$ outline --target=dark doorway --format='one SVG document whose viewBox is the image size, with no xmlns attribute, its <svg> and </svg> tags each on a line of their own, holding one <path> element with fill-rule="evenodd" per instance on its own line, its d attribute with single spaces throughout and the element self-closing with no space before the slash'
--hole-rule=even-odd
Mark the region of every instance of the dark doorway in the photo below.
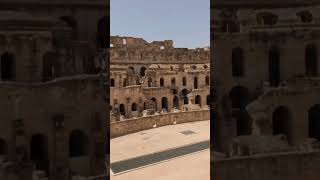
<svg viewBox="0 0 320 180">
<path fill-rule="evenodd" d="M 173 101 L 173 107 L 179 108 L 179 98 L 176 96 L 174 96 Z"/>
<path fill-rule="evenodd" d="M 305 53 L 305 62 L 306 72 L 306 76 L 317 76 L 318 72 L 318 70 L 317 65 L 318 67 L 317 58 L 317 50 L 315 46 L 316 45 L 310 44 L 306 46 Z"/>
<path fill-rule="evenodd" d="M 232 76 L 235 77 L 240 77 L 244 75 L 244 65 L 243 50 L 240 48 L 236 48 L 232 50 Z"/>
<path fill-rule="evenodd" d="M 286 135 L 290 143 L 290 128 L 291 118 L 291 114 L 288 108 L 284 107 L 285 106 L 281 106 L 277 108 L 276 108 L 274 112 L 273 113 L 273 135 L 283 134 Z"/>
<path fill-rule="evenodd" d="M 30 142 L 30 160 L 35 164 L 36 168 L 36 169 L 45 171 L 48 173 L 49 168 L 48 155 L 48 144 L 47 137 L 43 135 L 39 134 L 35 135 L 33 135 Z"/>
<path fill-rule="evenodd" d="M 205 79 L 205 85 L 208 86 L 210 85 L 210 80 L 209 76 L 206 76 Z"/>
<path fill-rule="evenodd" d="M 88 154 L 88 148 L 89 142 L 88 138 L 84 132 L 80 130 L 75 130 L 71 132 L 69 139 L 69 151 L 70 157 L 78 157 L 87 156 Z"/>
<path fill-rule="evenodd" d="M 6 141 L 2 139 L 0 139 L 0 156 L 7 155 L 8 151 L 8 149 Z"/>
<path fill-rule="evenodd" d="M 230 91 L 230 95 L 232 111 L 232 117 L 236 120 L 237 128 L 237 135 L 239 136 L 246 135 L 250 135 L 251 133 L 251 124 L 252 122 L 250 117 L 246 110 L 246 106 L 249 102 L 249 92 L 247 88 L 240 86 L 236 86 Z"/>
<path fill-rule="evenodd" d="M 183 86 L 186 86 L 187 85 L 187 81 L 186 77 L 183 77 L 182 82 L 183 80 Z"/>
<path fill-rule="evenodd" d="M 138 111 L 138 105 L 135 103 L 133 103 L 132 106 L 132 111 Z"/>
<path fill-rule="evenodd" d="M 125 105 L 124 104 L 120 104 L 119 107 L 120 114 L 125 116 Z"/>
<path fill-rule="evenodd" d="M 110 83 L 110 87 L 115 87 L 115 80 L 112 78 L 111 77 Z"/>
<path fill-rule="evenodd" d="M 199 104 L 200 108 L 201 106 L 201 96 L 199 95 L 198 94 L 195 98 L 195 104 Z"/>
<path fill-rule="evenodd" d="M 164 87 L 164 78 L 160 78 L 160 87 Z"/>
<path fill-rule="evenodd" d="M 15 80 L 16 72 L 16 67 L 14 55 L 7 52 L 1 56 L 1 77 L 2 81 L 11 81 Z"/>
<path fill-rule="evenodd" d="M 270 86 L 275 87 L 277 87 L 279 85 L 280 81 L 280 57 L 279 50 L 275 47 L 274 47 L 270 49 L 269 54 L 269 78 Z"/>
<path fill-rule="evenodd" d="M 162 100 L 162 109 L 164 109 L 168 110 L 168 99 L 165 97 L 163 97 Z"/>
<path fill-rule="evenodd" d="M 315 138 L 319 140 L 320 140 L 320 104 L 317 104 L 310 108 L 308 115 L 309 117 L 309 137 L 311 138 Z"/>
<path fill-rule="evenodd" d="M 141 77 L 145 76 L 146 67 L 141 67 L 140 70 L 140 76 L 143 76 Z"/>
<path fill-rule="evenodd" d="M 194 77 L 194 89 L 198 89 L 198 78 L 196 77 Z"/>
</svg>

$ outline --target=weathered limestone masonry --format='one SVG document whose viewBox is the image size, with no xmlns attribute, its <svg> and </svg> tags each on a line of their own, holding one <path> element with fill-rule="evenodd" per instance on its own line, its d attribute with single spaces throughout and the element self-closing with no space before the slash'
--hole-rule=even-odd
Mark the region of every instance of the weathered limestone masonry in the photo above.
<svg viewBox="0 0 320 180">
<path fill-rule="evenodd" d="M 175 113 L 171 113 L 158 115 L 154 115 L 146 117 L 139 117 L 139 118 L 122 121 L 112 122 L 111 125 L 110 137 L 113 138 L 133 133 L 158 127 L 183 123 L 198 121 L 209 120 L 210 117 L 209 110 L 201 110 L 199 111 L 194 111 Z"/>
<path fill-rule="evenodd" d="M 211 11 L 212 43 L 211 47 L 213 51 L 211 65 L 214 69 L 212 73 L 212 89 L 214 96 L 212 108 L 212 141 L 213 171 L 216 179 L 283 179 L 320 179 L 319 167 L 320 133 L 320 121 L 319 70 L 320 66 L 318 49 L 320 45 L 320 1 L 316 0 L 293 1 L 289 0 L 277 1 L 249 1 L 222 0 L 213 2 Z"/>
<path fill-rule="evenodd" d="M 42 179 L 46 177 L 52 180 L 67 180 L 76 175 L 87 177 L 106 174 L 105 162 L 106 144 L 107 135 L 105 126 L 106 106 L 105 99 L 109 101 L 108 97 L 101 98 L 106 93 L 103 89 L 101 64 L 106 45 L 107 38 L 109 34 L 107 29 L 109 22 L 107 0 L 78 0 L 74 1 L 56 0 L 0 0 L 0 106 L 1 110 L 0 117 L 0 180 L 7 180 L 15 179 L 20 180 Z"/>
<path fill-rule="evenodd" d="M 110 102 L 111 108 L 111 120 L 130 119 L 134 117 L 140 117 L 144 116 L 144 112 L 154 114 L 154 111 L 160 113 L 164 111 L 168 112 L 195 109 L 207 109 L 207 102 L 210 85 L 209 48 L 199 48 L 195 49 L 179 48 L 173 48 L 173 40 L 155 41 L 150 43 L 140 38 L 113 36 L 111 39 L 111 74 L 110 78 L 111 96 L 112 98 Z"/>
</svg>

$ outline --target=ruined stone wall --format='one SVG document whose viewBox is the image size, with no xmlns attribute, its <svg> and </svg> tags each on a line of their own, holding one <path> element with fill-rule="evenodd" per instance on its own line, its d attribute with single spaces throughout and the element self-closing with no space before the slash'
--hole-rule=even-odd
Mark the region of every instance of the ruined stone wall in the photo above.
<svg viewBox="0 0 320 180">
<path fill-rule="evenodd" d="M 195 63 L 193 64 L 201 63 L 205 63 L 209 62 L 209 57 L 210 53 L 203 48 L 194 49 L 180 48 L 174 48 L 172 40 L 157 41 L 149 43 L 144 40 L 140 38 L 124 37 L 111 37 L 112 48 L 110 53 L 111 63 L 114 64 L 132 63 L 143 64 L 168 63 L 166 64 L 175 63 Z"/>
<path fill-rule="evenodd" d="M 315 180 L 319 179 L 320 173 L 319 169 L 320 163 L 320 152 L 312 152 L 296 153 L 280 153 L 276 154 L 245 157 L 229 159 L 213 160 L 212 164 L 213 170 L 212 168 L 213 175 L 211 178 L 215 179 L 224 180 L 235 180 L 233 179 L 242 180 L 285 180 L 283 179 L 297 180 L 306 179 L 311 180 Z"/>
<path fill-rule="evenodd" d="M 155 124 L 157 128 L 158 127 L 169 125 L 173 125 L 175 121 L 177 124 L 182 123 L 197 121 L 209 120 L 210 114 L 211 113 L 207 110 L 201 110 L 199 111 L 182 112 L 178 113 L 171 113 L 146 117 L 144 117 L 133 119 L 111 123 L 110 130 L 110 137 L 113 138 L 133 133 L 149 129 L 152 129 Z"/>
<path fill-rule="evenodd" d="M 213 30 L 212 48 L 213 50 L 212 66 L 215 67 L 210 77 L 214 77 L 213 85 L 217 93 L 216 106 L 217 117 L 219 122 L 215 125 L 218 133 L 216 139 L 219 151 L 226 151 L 228 148 L 228 142 L 239 134 L 239 127 L 236 125 L 240 123 L 246 124 L 247 129 L 254 131 L 254 127 L 249 116 L 245 122 L 235 116 L 237 109 L 232 107 L 238 100 L 245 104 L 244 106 L 257 99 L 267 91 L 268 87 L 276 89 L 287 86 L 287 81 L 295 78 L 304 77 L 312 78 L 318 76 L 318 74 L 308 75 L 307 70 L 306 48 L 312 44 L 317 50 L 320 44 L 318 27 L 320 15 L 318 10 L 319 6 L 305 6 L 274 8 L 265 8 L 261 7 L 257 8 L 244 6 L 236 9 L 228 8 L 215 8 L 211 11 Z M 309 107 L 301 107 L 297 109 L 291 106 L 295 103 L 296 107 L 298 102 L 306 102 L 310 94 L 306 93 L 288 98 L 279 91 L 273 95 L 272 101 L 264 101 L 265 105 L 270 109 L 270 113 L 265 117 L 269 123 L 260 125 L 268 129 L 265 133 L 272 133 L 269 128 L 273 126 L 272 118 L 272 114 L 276 108 L 282 105 L 287 105 L 292 113 L 292 120 L 288 125 L 292 135 L 292 142 L 298 143 L 307 136 L 306 127 L 308 123 L 306 111 L 301 109 L 309 109 Z M 242 53 L 242 62 L 238 64 L 240 55 L 233 59 L 235 50 L 240 49 Z M 233 69 L 242 69 L 242 75 L 237 75 L 233 74 Z M 311 14 L 311 20 L 305 19 L 299 13 Z M 235 92 L 239 93 L 237 97 L 242 96 L 247 98 L 232 98 L 231 94 Z M 319 70 L 319 62 L 313 66 Z M 274 79 L 279 82 L 272 85 Z M 315 58 L 319 61 L 319 53 Z M 279 74 L 279 78 L 275 78 L 275 74 Z M 299 127 L 304 127 L 302 131 Z"/>
<path fill-rule="evenodd" d="M 103 146 L 106 134 L 105 123 L 106 114 L 104 114 L 106 106 L 102 99 L 100 81 L 99 77 L 95 75 L 83 76 L 58 79 L 54 82 L 29 84 L 29 83 L 1 82 L 0 95 L 5 100 L 0 102 L 0 108 L 3 110 L 0 116 L 3 121 L 0 122 L 2 129 L 0 133 L 0 138 L 6 142 L 8 155 L 11 160 L 15 155 L 15 141 L 12 135 L 16 130 L 14 125 L 18 119 L 25 134 L 17 136 L 17 145 L 23 145 L 27 153 L 27 159 L 30 159 L 30 146 L 32 135 L 41 135 L 47 139 L 47 146 L 50 177 L 53 173 L 56 178 L 60 177 L 61 173 L 67 173 L 71 170 L 85 176 L 90 175 L 102 174 L 104 167 L 100 161 L 105 159 L 95 155 L 100 151 L 104 151 Z M 73 130 L 80 130 L 85 134 L 90 141 L 88 145 L 88 154 L 85 156 L 73 158 L 69 156 L 69 136 Z M 64 116 L 61 126 L 63 126 L 58 128 L 54 118 Z M 85 163 L 85 166 L 80 166 L 73 161 Z M 58 168 L 62 168 L 65 170 L 58 172 Z"/>
</svg>

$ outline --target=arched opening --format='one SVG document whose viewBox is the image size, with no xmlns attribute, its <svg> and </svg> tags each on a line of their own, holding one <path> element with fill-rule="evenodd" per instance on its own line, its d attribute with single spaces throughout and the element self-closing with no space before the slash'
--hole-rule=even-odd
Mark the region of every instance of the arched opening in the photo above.
<svg viewBox="0 0 320 180">
<path fill-rule="evenodd" d="M 209 105 L 210 105 L 210 95 L 207 95 L 206 100 L 206 104 Z"/>
<path fill-rule="evenodd" d="M 195 104 L 198 104 L 201 108 L 201 96 L 199 95 L 198 94 L 195 98 Z"/>
<path fill-rule="evenodd" d="M 87 156 L 89 151 L 88 146 L 89 148 L 89 140 L 87 136 L 83 131 L 79 130 L 73 130 L 70 135 L 69 140 L 69 153 L 70 157 L 76 157 Z"/>
<path fill-rule="evenodd" d="M 138 105 L 135 103 L 133 103 L 132 106 L 132 111 L 138 111 Z"/>
<path fill-rule="evenodd" d="M 171 81 L 171 86 L 173 89 L 176 85 L 176 81 L 175 78 L 172 78 Z"/>
<path fill-rule="evenodd" d="M 48 141 L 46 136 L 40 134 L 36 134 L 31 137 L 30 146 L 30 159 L 35 165 L 37 170 L 43 170 L 47 172 L 48 172 L 48 165 L 49 167 L 48 158 Z"/>
<path fill-rule="evenodd" d="M 251 119 L 245 108 L 246 106 L 249 102 L 249 92 L 247 88 L 240 86 L 236 86 L 231 90 L 229 95 L 231 100 L 232 113 L 232 117 L 236 120 L 237 126 L 237 135 L 239 136 L 246 135 L 250 135 L 251 133 Z"/>
<path fill-rule="evenodd" d="M 60 66 L 57 60 L 58 57 L 56 53 L 52 52 L 47 52 L 43 57 L 43 64 L 42 75 L 42 79 L 45 83 L 45 81 L 49 81 L 55 78 L 60 76 Z"/>
<path fill-rule="evenodd" d="M 273 135 L 283 134 L 286 135 L 290 143 L 290 128 L 291 118 L 291 114 L 288 108 L 283 106 L 279 106 L 281 107 L 276 108 L 274 112 L 273 113 L 272 121 L 273 123 Z"/>
<path fill-rule="evenodd" d="M 168 99 L 165 97 L 163 97 L 161 103 L 162 101 L 162 109 L 164 109 L 168 110 Z"/>
<path fill-rule="evenodd" d="M 15 80 L 16 76 L 16 65 L 14 55 L 10 53 L 6 52 L 1 57 L 1 80 L 4 81 L 10 81 Z"/>
<path fill-rule="evenodd" d="M 179 98 L 176 96 L 174 96 L 173 101 L 173 107 L 178 108 L 179 108 Z"/>
<path fill-rule="evenodd" d="M 156 97 L 155 99 L 154 97 L 150 99 L 150 105 L 149 103 L 150 109 L 154 109 L 157 110 L 157 102 Z"/>
<path fill-rule="evenodd" d="M 72 29 L 72 34 L 73 32 L 72 37 L 73 39 L 77 39 L 78 35 L 78 24 L 75 18 L 71 16 L 64 16 L 60 18 L 63 21 Z"/>
<path fill-rule="evenodd" d="M 309 137 L 311 138 L 315 138 L 319 140 L 320 140 L 320 104 L 316 104 L 318 105 L 315 105 L 309 109 L 308 117 L 309 119 Z"/>
<path fill-rule="evenodd" d="M 2 156 L 7 155 L 8 151 L 8 147 L 6 141 L 0 138 L 0 156 Z"/>
<path fill-rule="evenodd" d="M 129 84 L 128 80 L 129 79 L 125 78 L 123 80 L 123 87 L 127 87 Z"/>
<path fill-rule="evenodd" d="M 209 76 L 206 76 L 205 79 L 205 85 L 208 86 L 210 85 L 210 80 Z"/>
<path fill-rule="evenodd" d="M 194 77 L 194 89 L 198 89 L 198 78 L 196 77 Z"/>
<path fill-rule="evenodd" d="M 186 95 L 184 98 L 183 96 L 184 104 L 189 104 L 189 99 Z"/>
<path fill-rule="evenodd" d="M 297 15 L 300 19 L 301 22 L 306 23 L 310 23 L 313 19 L 313 15 L 308 11 L 301 11 L 297 13 Z"/>
<path fill-rule="evenodd" d="M 151 77 L 149 77 L 148 80 L 148 87 L 152 87 L 153 85 L 153 81 Z"/>
<path fill-rule="evenodd" d="M 270 49 L 269 54 L 269 81 L 271 86 L 275 87 L 279 85 L 280 81 L 280 55 L 278 49 L 275 47 L 274 47 Z"/>
<path fill-rule="evenodd" d="M 160 87 L 164 87 L 164 78 L 160 78 Z"/>
<path fill-rule="evenodd" d="M 186 86 L 187 85 L 187 81 L 186 77 L 183 77 L 182 82 L 183 82 L 183 86 Z"/>
<path fill-rule="evenodd" d="M 242 77 L 244 74 L 244 63 L 243 50 L 240 48 L 236 48 L 232 50 L 232 76 L 235 77 Z"/>
<path fill-rule="evenodd" d="M 120 114 L 125 116 L 125 105 L 124 104 L 120 104 L 119 107 Z"/>
<path fill-rule="evenodd" d="M 115 87 L 115 80 L 112 78 L 111 77 L 110 83 L 110 87 Z"/>
<path fill-rule="evenodd" d="M 269 12 L 261 12 L 263 13 L 259 13 L 257 16 L 257 20 L 258 24 L 263 25 L 274 25 L 276 24 L 278 20 L 278 16 Z"/>
<path fill-rule="evenodd" d="M 109 44 L 108 39 L 109 39 L 110 31 L 109 26 L 110 22 L 110 18 L 106 16 L 104 17 L 103 17 L 99 20 L 97 29 L 97 42 L 99 47 L 104 48 L 108 48 Z"/>
<path fill-rule="evenodd" d="M 318 70 L 317 65 L 318 67 L 317 58 L 317 49 L 315 45 L 311 44 L 310 44 L 306 46 L 305 51 L 305 66 L 306 76 L 317 76 Z"/>
<path fill-rule="evenodd" d="M 140 76 L 143 76 L 141 77 L 145 76 L 146 67 L 141 67 L 140 70 Z"/>
</svg>

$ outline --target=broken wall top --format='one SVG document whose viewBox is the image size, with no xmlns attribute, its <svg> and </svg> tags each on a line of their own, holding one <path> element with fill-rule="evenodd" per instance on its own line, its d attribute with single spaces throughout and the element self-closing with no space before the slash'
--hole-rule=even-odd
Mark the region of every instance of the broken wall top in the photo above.
<svg viewBox="0 0 320 180">
<path fill-rule="evenodd" d="M 187 48 L 173 48 L 173 40 L 155 41 L 149 43 L 142 38 L 111 36 L 111 63 L 206 63 L 210 61 L 210 51 L 206 48 L 189 49 Z"/>
</svg>

